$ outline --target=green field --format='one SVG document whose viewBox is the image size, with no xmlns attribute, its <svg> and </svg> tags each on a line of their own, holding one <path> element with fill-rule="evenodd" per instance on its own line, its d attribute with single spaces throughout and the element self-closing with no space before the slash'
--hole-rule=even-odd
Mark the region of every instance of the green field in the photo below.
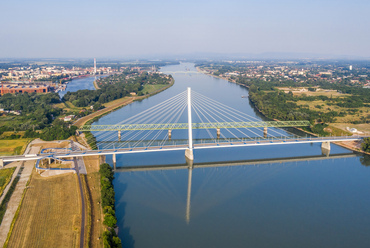
<svg viewBox="0 0 370 248">
<path fill-rule="evenodd" d="M 168 85 L 166 84 L 157 84 L 153 85 L 149 84 L 145 84 L 143 87 L 142 93 L 143 92 L 145 95 L 148 91 L 149 94 L 158 90 Z"/>
<path fill-rule="evenodd" d="M 13 155 L 23 154 L 24 151 L 26 147 L 29 142 L 29 139 L 16 139 L 14 140 L 0 140 L 0 156 Z"/>
<path fill-rule="evenodd" d="M 11 167 L 13 168 L 4 168 L 0 170 L 0 195 L 2 195 L 5 188 L 10 181 L 14 171 L 15 171 L 16 167 Z"/>
</svg>

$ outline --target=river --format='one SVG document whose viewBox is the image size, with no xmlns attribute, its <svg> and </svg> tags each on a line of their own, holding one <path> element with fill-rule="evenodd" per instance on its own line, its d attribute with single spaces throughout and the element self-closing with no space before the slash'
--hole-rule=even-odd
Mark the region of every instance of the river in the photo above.
<svg viewBox="0 0 370 248">
<path fill-rule="evenodd" d="M 60 90 L 59 95 L 61 99 L 68 91 L 73 92 L 80 90 L 85 90 L 83 89 L 91 90 L 95 90 L 94 84 L 93 83 L 96 77 L 91 76 L 89 77 L 82 78 L 76 79 L 74 79 L 68 82 L 67 86 L 65 91 L 61 91 Z M 98 76 L 101 77 L 105 77 L 106 75 L 102 76 Z"/>
<path fill-rule="evenodd" d="M 370 247 L 370 210 L 370 178 L 369 156 L 353 155 L 351 157 L 320 160 L 303 159 L 276 163 L 272 161 L 263 163 L 251 162 L 235 166 L 230 165 L 215 167 L 209 166 L 170 170 L 123 172 L 116 172 L 114 182 L 116 197 L 116 214 L 118 219 L 119 235 L 124 247 L 224 247 Z M 131 104 L 103 117 L 93 124 L 114 124 L 149 108 L 191 87 L 195 91 L 257 118 L 262 119 L 243 95 L 248 95 L 248 90 L 241 86 L 197 72 L 192 63 L 162 67 L 161 72 L 188 72 L 172 74 L 175 80 L 174 86 L 154 96 Z M 320 144 L 308 144 L 200 150 L 194 152 L 194 163 L 205 163 L 221 161 L 252 160 L 275 158 L 317 156 L 322 155 Z M 173 152 L 134 154 L 117 156 L 117 168 L 138 165 L 185 164 L 184 151 Z M 330 154 L 352 153 L 348 150 L 332 144 Z M 112 163 L 111 158 L 107 157 L 107 162 Z M 195 139 L 198 132 L 194 131 Z"/>
</svg>

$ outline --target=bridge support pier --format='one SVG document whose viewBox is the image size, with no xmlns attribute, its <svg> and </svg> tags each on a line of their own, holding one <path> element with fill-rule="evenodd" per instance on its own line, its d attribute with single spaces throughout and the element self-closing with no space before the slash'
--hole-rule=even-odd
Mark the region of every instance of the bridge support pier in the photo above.
<svg viewBox="0 0 370 248">
<path fill-rule="evenodd" d="M 267 127 L 264 127 L 263 132 L 265 139 L 267 137 L 268 131 Z"/>
<path fill-rule="evenodd" d="M 220 137 L 220 128 L 215 129 L 217 130 L 217 139 L 221 138 Z"/>
<path fill-rule="evenodd" d="M 121 131 L 119 129 L 118 134 L 118 140 L 121 141 Z"/>
<path fill-rule="evenodd" d="M 171 140 L 172 132 L 172 131 L 170 128 L 168 131 L 168 139 Z"/>
<path fill-rule="evenodd" d="M 322 148 L 330 151 L 331 147 L 330 146 L 330 142 L 322 142 L 321 148 L 322 146 Z"/>
<path fill-rule="evenodd" d="M 330 155 L 330 151 L 331 147 L 330 146 L 330 142 L 322 142 L 321 148 L 322 152 L 322 154 L 328 157 Z"/>
<path fill-rule="evenodd" d="M 185 151 L 185 155 L 186 159 L 190 160 L 194 160 L 193 149 L 186 149 Z"/>
<path fill-rule="evenodd" d="M 117 159 L 116 158 L 116 154 L 114 154 L 116 153 L 112 154 L 112 158 L 113 162 L 114 170 L 116 170 L 116 163 Z"/>
<path fill-rule="evenodd" d="M 0 158 L 0 166 L 1 168 L 4 167 L 4 163 L 3 159 Z"/>
</svg>

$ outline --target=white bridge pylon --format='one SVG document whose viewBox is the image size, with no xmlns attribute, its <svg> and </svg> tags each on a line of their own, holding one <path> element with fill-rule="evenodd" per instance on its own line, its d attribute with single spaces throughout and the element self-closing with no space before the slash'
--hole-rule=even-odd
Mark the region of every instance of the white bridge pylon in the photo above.
<svg viewBox="0 0 370 248">
<path fill-rule="evenodd" d="M 185 157 L 189 160 L 193 161 L 194 159 L 193 151 L 193 147 L 192 128 L 192 123 L 191 104 L 191 89 L 189 86 L 187 89 L 187 100 L 188 106 L 187 104 L 188 112 L 188 142 L 189 146 L 187 150 L 185 152 Z"/>
</svg>

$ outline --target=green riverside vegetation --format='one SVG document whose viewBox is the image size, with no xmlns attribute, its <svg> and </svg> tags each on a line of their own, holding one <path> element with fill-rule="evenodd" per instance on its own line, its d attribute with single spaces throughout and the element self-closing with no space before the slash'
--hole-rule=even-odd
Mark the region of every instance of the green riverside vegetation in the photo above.
<svg viewBox="0 0 370 248">
<path fill-rule="evenodd" d="M 364 140 L 362 144 L 362 150 L 366 152 L 369 152 L 370 154 L 370 138 L 364 138 Z"/>
<path fill-rule="evenodd" d="M 118 248 L 122 247 L 121 241 L 117 235 L 114 228 L 116 227 L 117 219 L 115 213 L 115 194 L 113 184 L 112 182 L 114 178 L 114 173 L 110 165 L 106 163 L 100 165 L 99 172 L 101 176 L 101 195 L 102 205 L 104 216 L 104 220 L 103 224 L 108 228 L 103 234 L 103 239 L 104 247 L 109 248 L 107 247 Z"/>
</svg>

